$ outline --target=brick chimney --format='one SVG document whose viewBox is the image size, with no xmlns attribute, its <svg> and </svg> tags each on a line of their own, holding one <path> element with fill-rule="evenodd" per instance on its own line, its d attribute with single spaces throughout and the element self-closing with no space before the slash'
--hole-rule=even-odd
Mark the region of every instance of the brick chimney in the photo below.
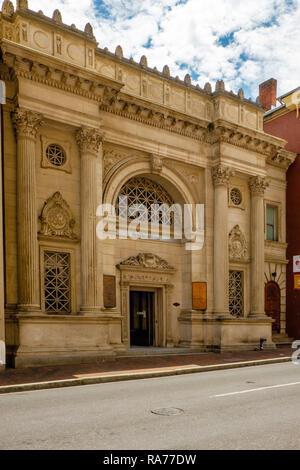
<svg viewBox="0 0 300 470">
<path fill-rule="evenodd" d="M 262 106 L 265 110 L 266 111 L 271 110 L 272 106 L 276 106 L 277 90 L 277 80 L 276 80 L 272 78 L 268 80 L 259 85 L 259 95 Z"/>
</svg>

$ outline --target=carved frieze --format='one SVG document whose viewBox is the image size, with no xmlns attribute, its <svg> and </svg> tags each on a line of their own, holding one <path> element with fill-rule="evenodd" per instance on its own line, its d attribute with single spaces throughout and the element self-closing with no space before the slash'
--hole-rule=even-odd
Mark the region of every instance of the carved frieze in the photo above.
<svg viewBox="0 0 300 470">
<path fill-rule="evenodd" d="M 247 258 L 248 249 L 246 240 L 244 235 L 239 226 L 240 225 L 236 225 L 231 231 L 229 235 L 229 256 L 231 260 L 246 260 Z"/>
<path fill-rule="evenodd" d="M 46 236 L 56 237 L 60 237 L 72 239 L 76 239 L 77 237 L 74 231 L 75 222 L 70 208 L 66 201 L 63 198 L 60 192 L 57 192 L 46 201 L 40 217 L 41 227 L 40 234 Z"/>
</svg>

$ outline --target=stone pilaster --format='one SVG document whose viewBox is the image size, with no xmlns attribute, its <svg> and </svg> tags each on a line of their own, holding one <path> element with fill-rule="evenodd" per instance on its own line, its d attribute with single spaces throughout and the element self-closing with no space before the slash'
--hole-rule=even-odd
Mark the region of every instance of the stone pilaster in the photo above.
<svg viewBox="0 0 300 470">
<path fill-rule="evenodd" d="M 228 239 L 228 190 L 229 180 L 231 173 L 230 169 L 222 164 L 219 164 L 212 169 L 212 176 L 214 184 L 214 313 L 221 316 L 229 316 L 228 284 L 229 282 L 229 262 Z"/>
<path fill-rule="evenodd" d="M 6 357 L 5 348 L 6 350 L 5 339 L 5 296 L 4 273 L 4 251 L 3 228 L 4 224 L 3 217 L 3 211 L 2 204 L 0 204 L 0 371 L 5 369 Z M 0 194 L 3 194 L 2 177 L 2 167 L 3 159 L 2 150 L 0 147 Z M 1 142 L 3 137 L 2 130 L 1 115 L 0 118 L 0 140 Z"/>
<path fill-rule="evenodd" d="M 126 347 L 130 347 L 130 286 L 128 282 L 121 282 L 120 285 L 121 307 L 122 321 L 122 330 L 121 334 L 122 342 Z"/>
<path fill-rule="evenodd" d="M 18 108 L 13 114 L 12 118 L 15 126 L 17 137 L 17 225 L 18 247 L 18 271 L 19 311 L 25 312 L 40 311 L 40 293 L 39 270 L 38 258 L 37 223 L 38 218 L 36 204 L 36 174 L 35 169 L 36 161 L 36 138 L 38 129 L 42 122 L 42 117 L 40 114 Z"/>
<path fill-rule="evenodd" d="M 100 242 L 97 238 L 96 233 L 96 216 L 97 208 L 102 202 L 102 167 L 103 153 L 102 148 L 103 134 L 97 129 L 83 127 L 78 131 L 76 136 L 81 154 L 81 281 L 81 288 L 82 300 L 81 311 L 86 314 L 100 313 L 102 303 L 103 281 L 101 255 Z"/>
<path fill-rule="evenodd" d="M 250 293 L 251 303 L 251 307 L 250 316 L 260 317 L 265 316 L 264 295 L 264 224 L 264 194 L 268 184 L 265 178 L 258 176 L 249 178 L 249 186 L 251 194 L 251 289 Z"/>
</svg>

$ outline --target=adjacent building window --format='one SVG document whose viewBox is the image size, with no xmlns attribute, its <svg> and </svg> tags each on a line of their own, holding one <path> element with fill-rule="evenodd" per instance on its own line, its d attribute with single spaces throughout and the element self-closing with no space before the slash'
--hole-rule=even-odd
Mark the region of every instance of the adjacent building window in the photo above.
<svg viewBox="0 0 300 470">
<path fill-rule="evenodd" d="M 243 317 L 244 301 L 243 277 L 243 271 L 238 271 L 233 270 L 229 272 L 229 310 L 230 314 L 236 317 Z"/>
<path fill-rule="evenodd" d="M 278 210 L 277 206 L 267 205 L 266 210 L 266 239 L 269 241 L 278 241 L 278 231 L 277 227 L 278 221 Z"/>
<path fill-rule="evenodd" d="M 45 309 L 47 313 L 56 314 L 69 314 L 71 311 L 71 281 L 70 258 L 70 253 L 62 253 L 60 252 L 44 251 L 44 287 Z"/>
</svg>

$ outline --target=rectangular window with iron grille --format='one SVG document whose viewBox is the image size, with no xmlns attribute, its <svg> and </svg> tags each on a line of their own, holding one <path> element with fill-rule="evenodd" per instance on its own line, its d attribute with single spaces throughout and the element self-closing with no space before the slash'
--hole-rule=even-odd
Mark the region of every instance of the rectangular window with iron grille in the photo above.
<svg viewBox="0 0 300 470">
<path fill-rule="evenodd" d="M 243 275 L 243 271 L 238 271 L 233 270 L 229 272 L 229 310 L 230 314 L 236 317 L 242 317 L 244 308 L 244 296 Z"/>
<path fill-rule="evenodd" d="M 71 285 L 70 254 L 68 253 L 45 251 L 44 254 L 44 287 L 45 309 L 47 313 L 58 314 L 69 314 L 71 311 Z"/>
</svg>

